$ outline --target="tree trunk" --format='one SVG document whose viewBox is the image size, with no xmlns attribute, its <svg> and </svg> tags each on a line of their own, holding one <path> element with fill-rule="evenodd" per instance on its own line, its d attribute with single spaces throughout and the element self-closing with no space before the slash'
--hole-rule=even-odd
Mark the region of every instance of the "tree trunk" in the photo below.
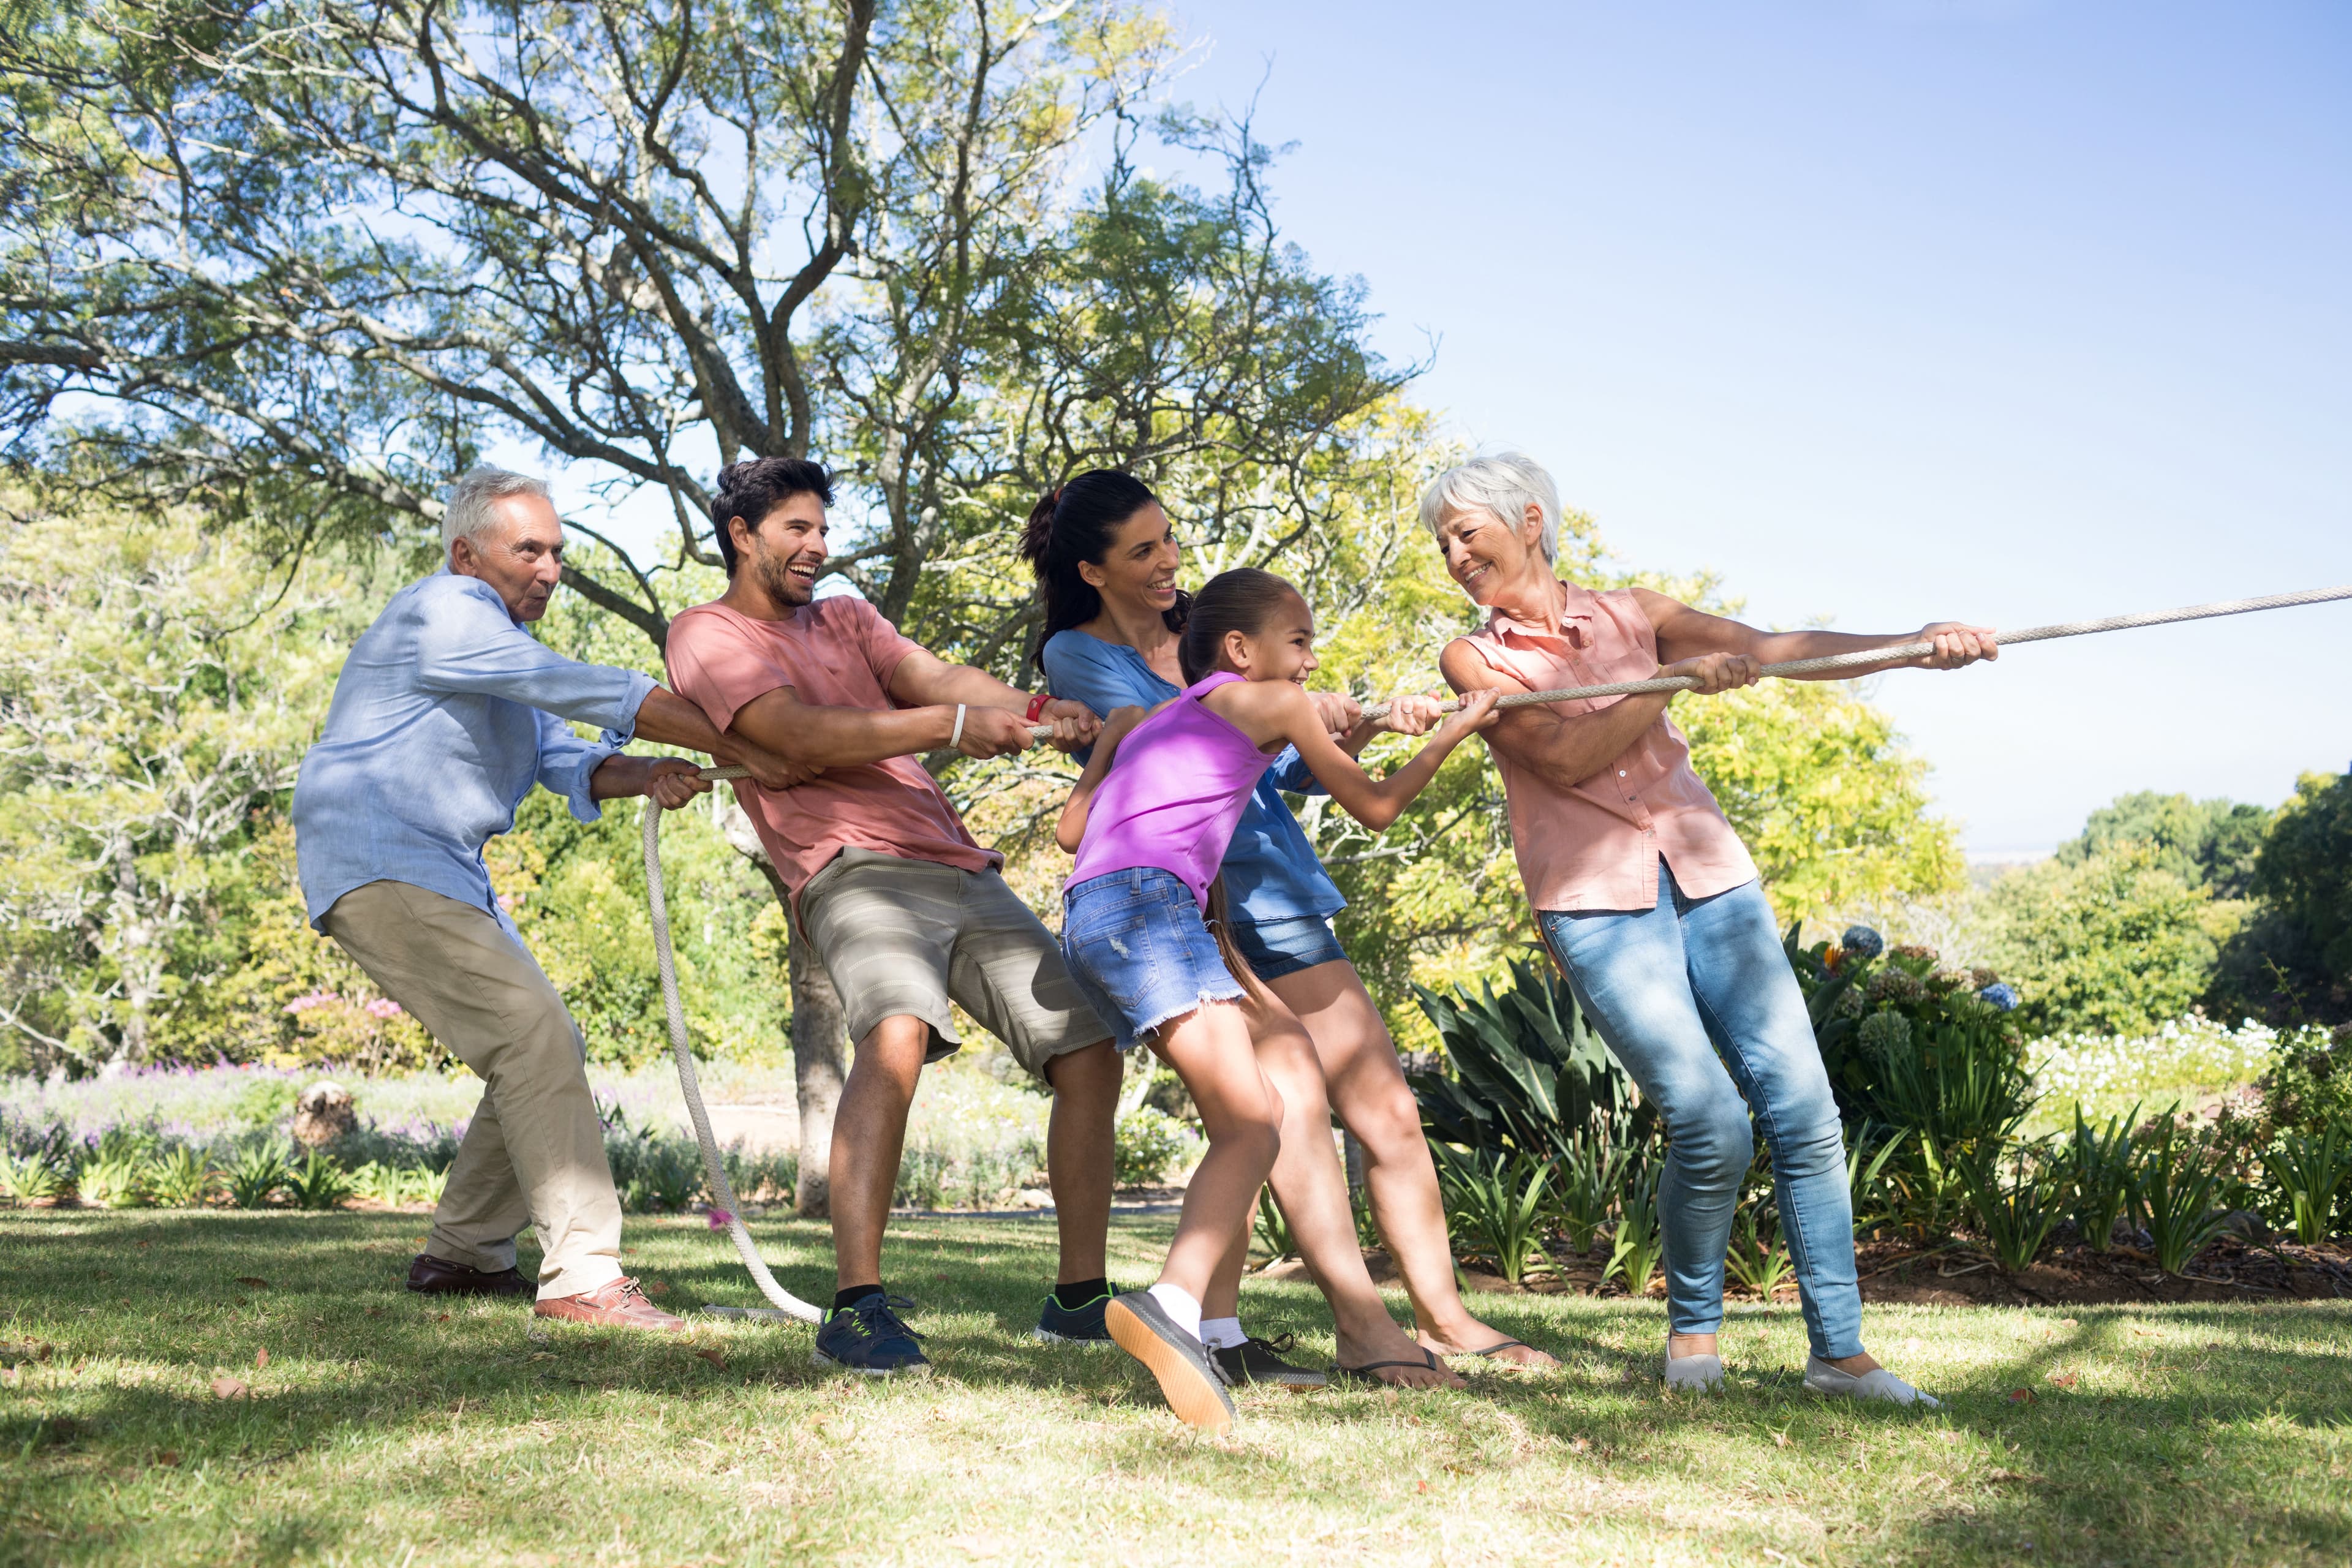
<svg viewBox="0 0 2352 1568">
<path fill-rule="evenodd" d="M 789 968 L 793 999 L 791 1035 L 794 1053 L 800 1149 L 795 1199 L 796 1214 L 818 1218 L 829 1215 L 829 1159 L 835 1110 L 843 1088 L 846 1044 L 841 1003 L 832 979 L 817 954 L 803 939 L 795 922 L 789 937 Z"/>
<path fill-rule="evenodd" d="M 829 1216 L 829 1158 L 835 1110 L 845 1078 L 847 1044 L 839 997 L 827 971 L 792 921 L 789 889 L 761 844 L 751 820 L 729 793 L 721 793 L 715 801 L 718 822 L 727 841 L 762 872 L 788 918 L 788 979 L 792 1001 L 790 1036 L 794 1057 L 798 1138 L 795 1213 L 804 1217 Z"/>
</svg>

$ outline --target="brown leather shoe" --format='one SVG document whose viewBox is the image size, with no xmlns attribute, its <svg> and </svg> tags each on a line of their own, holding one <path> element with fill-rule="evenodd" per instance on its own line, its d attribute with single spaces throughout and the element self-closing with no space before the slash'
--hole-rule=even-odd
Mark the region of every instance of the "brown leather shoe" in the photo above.
<svg viewBox="0 0 2352 1568">
<path fill-rule="evenodd" d="M 513 1267 L 494 1274 L 426 1254 L 419 1254 L 413 1261 L 406 1280 L 407 1289 L 422 1293 L 507 1296 L 528 1295 L 536 1291 L 535 1281 L 520 1275 Z"/>
<path fill-rule="evenodd" d="M 645 1295 L 636 1279 L 624 1276 L 593 1291 L 566 1297 L 540 1299 L 533 1307 L 534 1316 L 596 1324 L 680 1331 L 688 1328 L 685 1321 L 655 1306 Z"/>
</svg>

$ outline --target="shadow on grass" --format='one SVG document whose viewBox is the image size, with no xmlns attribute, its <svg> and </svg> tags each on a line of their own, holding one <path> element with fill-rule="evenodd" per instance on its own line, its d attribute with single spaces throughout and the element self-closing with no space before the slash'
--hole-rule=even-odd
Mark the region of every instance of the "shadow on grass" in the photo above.
<svg viewBox="0 0 2352 1568">
<path fill-rule="evenodd" d="M 525 1456 L 499 1506 L 557 1508 L 572 1490 L 545 1448 L 610 1425 L 609 1411 L 747 1444 L 866 1396 L 811 1365 L 808 1328 L 701 1321 L 688 1337 L 656 1336 L 539 1322 L 523 1303 L 416 1297 L 401 1287 L 424 1218 L 408 1215 L 171 1214 L 0 1215 L 0 1342 L 55 1344 L 0 1394 L 0 1560 L 33 1562 L 170 1557 L 198 1503 L 189 1473 L 265 1500 L 230 1537 L 202 1538 L 247 1562 L 331 1557 L 369 1535 L 373 1491 L 350 1477 L 379 1477 L 437 1529 L 481 1529 L 458 1434 Z M 1956 1348 L 1927 1377 L 1948 1408 L 1925 1414 L 1822 1402 L 1800 1387 L 1803 1336 L 1793 1310 L 1737 1317 L 1734 1385 L 1719 1398 L 1666 1398 L 1655 1387 L 1664 1312 L 1655 1303 L 1484 1296 L 1475 1307 L 1496 1329 L 1560 1354 L 1563 1373 L 1536 1377 L 1471 1363 L 1466 1394 L 1244 1394 L 1244 1410 L 1276 1448 L 1299 1455 L 1303 1437 L 1369 1442 L 1410 1422 L 1465 1473 L 1723 1494 L 1812 1495 L 1859 1535 L 1799 1542 L 1757 1531 L 1753 1549 L 1812 1563 L 1859 1557 L 1944 1563 L 2334 1562 L 2352 1556 L 2352 1311 L 2334 1306 L 1873 1310 L 1872 1332 L 1886 1344 L 1907 1332 Z M 1037 1345 L 1027 1337 L 1056 1261 L 1053 1223 L 908 1220 L 892 1225 L 889 1285 L 917 1299 L 942 1391 L 1004 1392 L 1048 1420 L 1158 1405 L 1147 1377 L 1117 1351 Z M 1171 1476 L 1221 1496 L 1322 1486 L 1313 1458 L 1275 1475 L 1265 1448 L 1194 1444 L 1152 1422 L 1091 1433 L 1086 1440 L 1147 1485 Z M 724 1239 L 694 1219 L 630 1221 L 625 1263 L 679 1310 L 759 1300 Z M 1297 1332 L 1309 1356 L 1329 1354 L 1329 1318 L 1311 1286 L 1257 1282 L 1244 1298 L 1254 1331 Z M 785 1282 L 812 1296 L 831 1270 L 823 1226 L 775 1220 L 754 1228 Z M 1158 1216 L 1114 1231 L 1113 1279 L 1148 1279 L 1171 1223 Z M 680 1482 L 653 1468 L 608 1482 L 596 1502 L 611 1513 Z M 989 1437 L 1003 1405 L 919 1418 L 968 1423 L 975 1462 L 998 1462 Z M 248 1383 L 252 1399 L 215 1396 L 220 1375 Z M 115 1494 L 144 1486 L 151 1500 L 117 1508 Z M 837 1480 L 839 1500 L 884 1477 Z M 917 1420 L 915 1401 L 897 1401 L 887 1420 Z M 1656 1526 L 1695 1545 L 1687 1523 Z M 299 1474 L 310 1491 L 276 1497 Z"/>
</svg>

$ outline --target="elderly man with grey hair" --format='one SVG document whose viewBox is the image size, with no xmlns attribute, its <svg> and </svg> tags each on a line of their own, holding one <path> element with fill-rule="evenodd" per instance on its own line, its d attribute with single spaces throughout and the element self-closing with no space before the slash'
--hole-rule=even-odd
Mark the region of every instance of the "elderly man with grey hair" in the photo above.
<svg viewBox="0 0 2352 1568">
<path fill-rule="evenodd" d="M 522 629 L 543 615 L 560 575 L 564 534 L 544 483 L 527 477 L 480 467 L 456 481 L 443 517 L 446 568 L 400 591 L 354 646 L 341 674 L 321 736 L 304 759 L 293 801 L 299 879 L 312 924 L 334 939 L 382 988 L 487 1083 L 452 1167 L 425 1247 L 408 1272 L 410 1289 L 435 1293 L 537 1295 L 537 1315 L 660 1329 L 685 1327 L 649 1302 L 618 1265 L 621 1215 L 584 1068 L 584 1039 L 494 894 L 481 852 L 488 837 L 512 828 L 515 809 L 536 784 L 565 797 L 577 819 L 595 821 L 602 799 L 649 795 L 672 809 L 709 788 L 688 762 L 623 755 L 632 736 L 705 751 L 784 788 L 807 774 L 713 729 L 702 711 L 637 671 L 575 663 L 547 649 Z M 526 1223 L 535 1226 L 543 1256 L 536 1284 L 516 1271 L 515 1237 Z M 565 721 L 597 725 L 600 740 L 580 740 Z"/>
</svg>

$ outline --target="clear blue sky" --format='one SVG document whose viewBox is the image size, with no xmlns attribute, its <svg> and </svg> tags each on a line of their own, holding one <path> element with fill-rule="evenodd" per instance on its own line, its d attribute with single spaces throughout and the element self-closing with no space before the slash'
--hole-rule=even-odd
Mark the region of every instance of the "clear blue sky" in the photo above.
<svg viewBox="0 0 2352 1568">
<path fill-rule="evenodd" d="M 1624 559 L 1651 567 L 1717 569 L 1758 621 L 1895 631 L 1947 616 L 2014 626 L 2352 581 L 2352 8 L 2338 5 L 1897 4 L 1414 5 L 1207 1 L 1178 8 L 1209 52 L 1178 90 L 1201 104 L 1256 102 L 1263 137 L 1297 143 L 1275 174 L 1281 221 L 1323 268 L 1363 276 L 1397 356 L 1441 340 L 1419 395 L 1469 441 L 1519 446 L 1546 462 Z M 1875 689 L 1935 769 L 1934 791 L 1977 853 L 2049 847 L 2116 793 L 2147 787 L 2276 803 L 2299 772 L 2352 764 L 2349 605 L 2021 648 L 1990 671 L 1891 674 Z"/>
</svg>

